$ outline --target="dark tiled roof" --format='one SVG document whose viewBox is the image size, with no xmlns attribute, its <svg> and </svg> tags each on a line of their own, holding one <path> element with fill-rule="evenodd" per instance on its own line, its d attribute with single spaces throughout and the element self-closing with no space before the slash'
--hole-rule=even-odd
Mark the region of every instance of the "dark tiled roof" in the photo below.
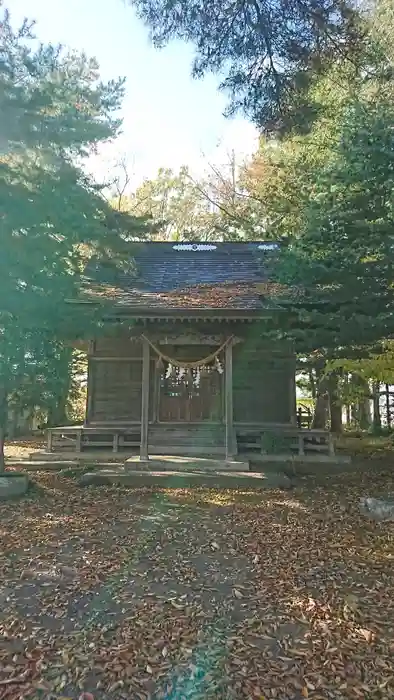
<svg viewBox="0 0 394 700">
<path fill-rule="evenodd" d="M 244 243 L 147 243 L 133 247 L 132 253 L 135 264 L 135 272 L 126 274 L 108 266 L 92 267 L 87 272 L 87 296 L 91 299 L 103 298 L 115 301 L 116 305 L 133 309 L 165 310 L 178 309 L 222 309 L 257 310 L 271 305 L 270 300 L 281 294 L 281 286 L 269 282 L 267 262 L 278 248 L 277 244 L 260 242 Z"/>
</svg>

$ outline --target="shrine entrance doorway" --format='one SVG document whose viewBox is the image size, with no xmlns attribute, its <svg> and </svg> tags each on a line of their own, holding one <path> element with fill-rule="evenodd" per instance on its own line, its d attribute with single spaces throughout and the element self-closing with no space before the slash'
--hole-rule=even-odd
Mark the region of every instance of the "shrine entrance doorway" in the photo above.
<svg viewBox="0 0 394 700">
<path fill-rule="evenodd" d="M 187 423 L 200 422 L 222 422 L 224 417 L 223 396 L 223 361 L 221 357 L 216 357 L 212 362 L 191 368 L 184 367 L 166 362 L 160 369 L 159 396 L 159 422 L 183 422 Z M 208 356 L 211 349 L 206 346 L 200 347 L 181 346 L 177 348 L 171 348 L 174 357 L 190 361 Z M 212 348 L 213 353 L 217 348 Z"/>
</svg>

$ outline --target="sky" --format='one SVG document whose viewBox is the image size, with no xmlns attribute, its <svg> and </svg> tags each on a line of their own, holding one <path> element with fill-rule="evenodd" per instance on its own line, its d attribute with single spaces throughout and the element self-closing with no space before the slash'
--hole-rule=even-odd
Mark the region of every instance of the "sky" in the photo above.
<svg viewBox="0 0 394 700">
<path fill-rule="evenodd" d="M 240 161 L 253 152 L 257 144 L 257 133 L 253 126 L 240 116 L 227 120 L 223 115 L 227 102 L 226 96 L 218 91 L 218 77 L 210 75 L 199 81 L 190 78 L 193 47 L 181 42 L 174 42 L 161 51 L 155 49 L 150 41 L 147 29 L 124 0 L 10 0 L 6 2 L 14 25 L 26 17 L 36 20 L 36 35 L 42 42 L 59 43 L 97 58 L 103 80 L 125 76 L 127 89 L 122 112 L 124 131 L 116 143 L 105 147 L 97 158 L 92 161 L 92 168 L 99 179 L 111 174 L 115 163 L 125 157 L 134 188 L 145 178 L 153 178 L 161 166 L 176 169 L 187 164 L 195 175 L 201 174 L 210 162 L 220 166 L 228 161 L 228 155 L 233 149 Z"/>
</svg>

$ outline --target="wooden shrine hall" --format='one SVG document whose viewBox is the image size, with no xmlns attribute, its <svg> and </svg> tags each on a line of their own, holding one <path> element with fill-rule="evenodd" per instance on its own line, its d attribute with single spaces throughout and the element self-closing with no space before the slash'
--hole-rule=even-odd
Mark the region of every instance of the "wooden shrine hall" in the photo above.
<svg viewBox="0 0 394 700">
<path fill-rule="evenodd" d="M 49 431 L 48 450 L 58 450 L 72 443 L 77 451 L 103 447 L 115 451 L 138 450 L 144 462 L 153 454 L 180 455 L 216 455 L 229 460 L 256 440 L 269 428 L 295 431 L 296 424 L 295 356 L 286 345 L 274 345 L 267 335 L 268 321 L 281 311 L 279 286 L 269 282 L 268 272 L 278 252 L 278 245 L 271 242 L 215 243 L 153 243 L 132 244 L 135 273 L 125 274 L 108 267 L 90 270 L 85 303 L 96 305 L 105 300 L 107 331 L 84 345 L 88 355 L 88 380 L 86 417 L 83 426 L 58 427 Z"/>
</svg>

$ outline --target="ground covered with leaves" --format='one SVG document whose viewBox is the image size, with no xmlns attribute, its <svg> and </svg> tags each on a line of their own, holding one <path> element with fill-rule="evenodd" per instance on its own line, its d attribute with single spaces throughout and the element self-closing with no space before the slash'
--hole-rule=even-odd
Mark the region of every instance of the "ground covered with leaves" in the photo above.
<svg viewBox="0 0 394 700">
<path fill-rule="evenodd" d="M 5 455 L 8 461 L 12 461 L 28 459 L 30 455 L 46 449 L 46 440 L 44 435 L 38 432 L 35 436 L 20 437 L 7 441 L 5 447 Z"/>
<path fill-rule="evenodd" d="M 139 699 L 261 698 L 294 699 L 394 698 L 394 524 L 369 522 L 358 512 L 358 498 L 362 495 L 386 495 L 394 490 L 390 472 L 382 470 L 374 475 L 351 473 L 346 476 L 324 479 L 317 485 L 306 478 L 293 492 L 270 491 L 245 493 L 213 490 L 137 490 L 102 487 L 78 488 L 75 478 L 52 474 L 35 474 L 37 486 L 25 499 L 0 505 L 0 699 L 28 698 Z"/>
</svg>

